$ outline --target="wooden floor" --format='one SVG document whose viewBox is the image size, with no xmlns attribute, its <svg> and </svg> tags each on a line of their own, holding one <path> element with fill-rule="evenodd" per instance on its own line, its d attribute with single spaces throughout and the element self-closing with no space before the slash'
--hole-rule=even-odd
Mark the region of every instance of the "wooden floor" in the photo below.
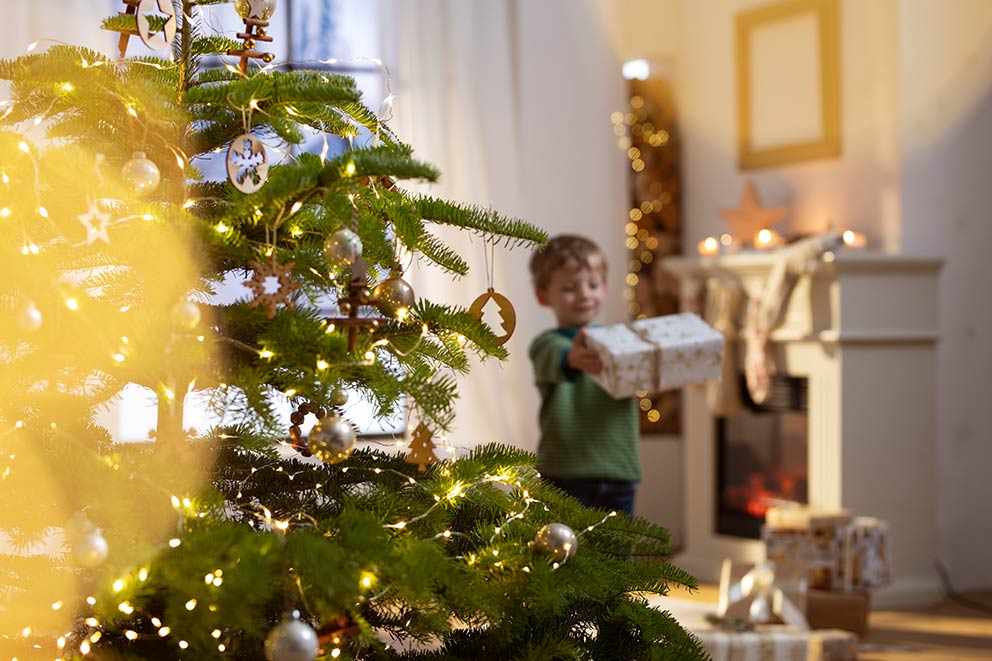
<svg viewBox="0 0 992 661">
<path fill-rule="evenodd" d="M 870 617 L 870 631 L 859 647 L 859 661 L 953 661 L 992 660 L 992 615 L 989 611 L 966 607 L 950 600 L 946 600 L 937 607 L 924 610 L 874 611 Z M 961 596 L 992 607 L 992 590 L 967 593 Z"/>
<path fill-rule="evenodd" d="M 876 610 L 871 613 L 869 623 L 870 629 L 859 645 L 858 661 L 992 661 L 992 613 L 987 609 L 981 610 L 964 606 L 948 599 L 935 607 L 919 610 Z M 673 590 L 672 597 L 717 602 L 717 586 L 705 585 L 690 597 L 683 591 Z M 963 593 L 964 598 L 992 607 L 992 590 Z"/>
</svg>

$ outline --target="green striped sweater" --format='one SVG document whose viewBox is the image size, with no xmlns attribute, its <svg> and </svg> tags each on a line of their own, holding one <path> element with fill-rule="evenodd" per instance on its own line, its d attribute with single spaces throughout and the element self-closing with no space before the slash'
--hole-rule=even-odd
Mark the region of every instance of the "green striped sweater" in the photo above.
<svg viewBox="0 0 992 661">
<path fill-rule="evenodd" d="M 538 469 L 546 476 L 560 478 L 600 478 L 637 482 L 642 475 L 639 453 L 639 419 L 634 398 L 614 399 L 585 374 L 568 366 L 565 360 L 578 329 L 552 329 L 542 333 L 530 344 L 529 353 L 534 367 L 535 381 L 542 398 L 539 415 L 541 433 L 538 449 Z"/>
</svg>

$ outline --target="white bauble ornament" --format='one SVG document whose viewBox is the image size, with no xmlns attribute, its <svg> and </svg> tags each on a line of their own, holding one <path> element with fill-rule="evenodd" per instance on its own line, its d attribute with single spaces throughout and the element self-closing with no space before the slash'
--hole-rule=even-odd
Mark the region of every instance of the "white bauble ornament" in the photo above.
<svg viewBox="0 0 992 661">
<path fill-rule="evenodd" d="M 66 538 L 71 547 L 72 558 L 77 565 L 90 568 L 98 566 L 106 559 L 109 551 L 109 546 L 100 529 L 88 518 L 84 512 L 79 512 L 72 517 L 65 527 Z"/>
<path fill-rule="evenodd" d="M 308 448 L 312 454 L 325 463 L 333 464 L 342 461 L 348 457 L 354 449 L 356 441 L 356 433 L 350 424 L 334 413 L 319 421 L 312 429 L 307 441 Z"/>
<path fill-rule="evenodd" d="M 292 615 L 287 617 L 271 631 L 265 642 L 265 653 L 268 661 L 314 661 L 319 651 L 319 643 L 317 634 L 313 628 L 298 619 L 298 613 L 294 611 Z"/>
<path fill-rule="evenodd" d="M 145 152 L 135 152 L 130 160 L 125 163 L 122 169 L 122 177 L 134 192 L 141 194 L 147 194 L 154 190 L 159 184 L 161 176 L 157 165 L 146 157 Z"/>
<path fill-rule="evenodd" d="M 361 241 L 357 234 L 349 229 L 343 228 L 328 236 L 325 240 L 323 248 L 326 261 L 334 268 L 339 268 L 351 265 L 361 256 L 363 248 Z"/>
<path fill-rule="evenodd" d="M 191 301 L 182 301 L 174 305 L 171 311 L 171 318 L 174 325 L 184 330 L 191 330 L 197 326 L 201 320 L 202 314 L 198 305 Z"/>
<path fill-rule="evenodd" d="M 234 7 L 239 16 L 244 19 L 253 18 L 267 21 L 273 14 L 276 8 L 276 0 L 234 0 Z"/>
<path fill-rule="evenodd" d="M 554 560 L 561 562 L 575 555 L 578 543 L 576 535 L 567 525 L 559 523 L 550 523 L 542 527 L 536 535 L 534 542 L 535 547 L 542 553 L 552 556 Z"/>
<path fill-rule="evenodd" d="M 386 315 L 402 319 L 407 315 L 415 300 L 415 295 L 412 286 L 402 278 L 398 271 L 393 270 L 387 278 L 377 285 L 373 292 L 373 297 L 376 301 L 375 307 Z"/>
<path fill-rule="evenodd" d="M 83 567 L 92 568 L 101 564 L 107 557 L 109 550 L 109 546 L 100 529 L 97 528 L 90 533 L 74 539 L 72 546 L 72 552 L 73 558 L 76 564 Z"/>
<path fill-rule="evenodd" d="M 41 327 L 43 319 L 41 313 L 33 301 L 29 301 L 20 307 L 20 309 L 17 314 L 17 324 L 20 329 L 25 332 L 32 332 L 36 331 Z"/>
</svg>

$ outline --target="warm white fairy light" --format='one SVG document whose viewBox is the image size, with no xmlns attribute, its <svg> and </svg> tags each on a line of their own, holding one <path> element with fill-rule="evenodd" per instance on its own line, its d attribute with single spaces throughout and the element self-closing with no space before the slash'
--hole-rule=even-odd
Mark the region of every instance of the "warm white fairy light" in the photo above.
<svg viewBox="0 0 992 661">
<path fill-rule="evenodd" d="M 134 631 L 129 629 L 124 631 L 124 635 L 128 640 L 133 641 L 137 639 L 139 635 Z"/>
<path fill-rule="evenodd" d="M 112 585 L 112 589 L 115 593 L 119 592 L 123 589 L 125 585 L 125 581 L 121 578 L 117 578 Z"/>
<path fill-rule="evenodd" d="M 132 605 L 127 601 L 122 601 L 118 606 L 118 610 L 125 614 L 129 615 L 133 613 L 134 609 Z"/>
<path fill-rule="evenodd" d="M 178 538 L 171 538 L 168 543 L 171 548 L 176 548 L 180 546 L 182 541 Z"/>
</svg>

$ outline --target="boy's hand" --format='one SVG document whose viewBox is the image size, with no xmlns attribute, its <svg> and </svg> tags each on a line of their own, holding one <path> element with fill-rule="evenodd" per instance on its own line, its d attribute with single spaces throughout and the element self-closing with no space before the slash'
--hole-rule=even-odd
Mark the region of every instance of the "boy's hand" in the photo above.
<svg viewBox="0 0 992 661">
<path fill-rule="evenodd" d="M 566 361 L 568 365 L 574 369 L 590 374 L 599 374 L 603 369 L 603 365 L 597 352 L 586 345 L 585 329 L 580 330 L 574 339 Z"/>
</svg>

